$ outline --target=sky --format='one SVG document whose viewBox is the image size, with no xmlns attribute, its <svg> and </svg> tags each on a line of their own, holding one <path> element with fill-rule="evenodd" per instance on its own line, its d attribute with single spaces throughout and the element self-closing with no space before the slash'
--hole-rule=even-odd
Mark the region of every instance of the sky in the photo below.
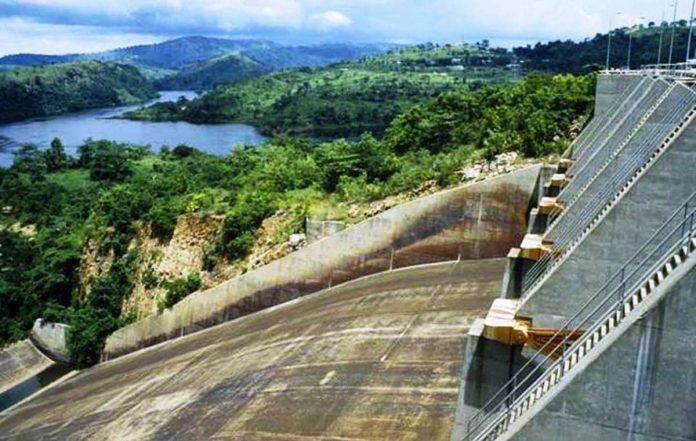
<svg viewBox="0 0 696 441">
<path fill-rule="evenodd" d="M 487 38 L 495 45 L 504 47 L 558 39 L 580 40 L 608 30 L 610 23 L 616 27 L 661 20 L 663 14 L 671 20 L 674 8 L 669 7 L 671 1 L 653 0 L 0 0 L 0 55 L 19 53 L 57 54 L 90 52 L 140 44 L 147 44 L 187 35 L 266 39 L 289 44 L 306 44 L 324 42 L 380 42 L 403 43 L 477 41 Z M 677 0 L 677 18 L 688 18 L 691 11 L 691 1 Z"/>
</svg>

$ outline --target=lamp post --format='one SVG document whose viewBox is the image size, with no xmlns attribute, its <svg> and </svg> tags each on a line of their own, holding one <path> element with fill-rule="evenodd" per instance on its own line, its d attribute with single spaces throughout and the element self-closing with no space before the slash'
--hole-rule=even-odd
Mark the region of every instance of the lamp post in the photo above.
<svg viewBox="0 0 696 441">
<path fill-rule="evenodd" d="M 658 66 L 661 62 L 661 56 L 663 43 L 664 35 L 664 26 L 663 26 L 665 18 L 665 12 L 663 8 L 662 15 L 662 16 L 660 24 L 660 36 L 658 48 L 657 61 Z"/>
<path fill-rule="evenodd" d="M 678 2 L 675 0 L 675 2 L 669 6 L 673 6 L 673 14 L 672 31 L 670 45 L 669 55 L 668 60 L 668 64 L 671 65 L 672 63 L 672 58 L 674 42 L 675 37 L 676 25 L 676 15 Z"/>
<path fill-rule="evenodd" d="M 686 57 L 685 61 L 689 63 L 690 57 L 690 53 L 691 45 L 693 30 L 694 15 L 696 3 L 696 0 L 692 0 L 692 5 L 689 24 L 689 30 L 687 46 L 686 53 Z"/>
<path fill-rule="evenodd" d="M 628 46 L 627 63 L 626 67 L 628 71 L 629 70 L 631 69 L 631 65 L 632 45 L 632 38 L 634 30 L 635 29 L 631 29 L 629 32 L 629 42 Z M 640 29 L 640 25 L 645 19 L 645 17 L 640 17 L 640 20 L 639 27 Z M 692 0 L 695 1 L 696 3 L 696 0 Z"/>
<path fill-rule="evenodd" d="M 608 41 L 607 47 L 606 62 L 606 69 L 608 72 L 610 63 L 611 46 L 611 42 L 612 30 L 613 26 L 612 24 L 614 16 L 612 16 L 611 15 L 609 24 Z M 616 16 L 620 15 L 622 11 L 617 11 Z"/>
</svg>

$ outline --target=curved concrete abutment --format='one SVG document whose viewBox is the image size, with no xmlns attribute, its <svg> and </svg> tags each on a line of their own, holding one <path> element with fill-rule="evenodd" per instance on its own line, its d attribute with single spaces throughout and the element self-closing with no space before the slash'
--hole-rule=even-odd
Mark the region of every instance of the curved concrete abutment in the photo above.
<svg viewBox="0 0 696 441">
<path fill-rule="evenodd" d="M 426 265 L 373 275 L 300 298 L 185 337 L 163 343 L 93 367 L 0 415 L 0 440 L 188 440 L 265 441 L 373 440 L 377 439 L 442 441 L 450 439 L 458 393 L 458 376 L 463 362 L 465 338 L 473 320 L 487 309 L 499 292 L 506 259 L 487 259 Z"/>
<path fill-rule="evenodd" d="M 103 358 L 109 359 L 212 326 L 348 281 L 367 275 L 413 265 L 454 260 L 484 259 L 505 256 L 509 248 L 520 241 L 526 229 L 528 211 L 535 203 L 541 165 L 532 167 L 431 195 L 394 208 L 311 245 L 277 261 L 233 279 L 209 290 L 193 294 L 172 308 L 121 329 L 108 337 Z"/>
</svg>

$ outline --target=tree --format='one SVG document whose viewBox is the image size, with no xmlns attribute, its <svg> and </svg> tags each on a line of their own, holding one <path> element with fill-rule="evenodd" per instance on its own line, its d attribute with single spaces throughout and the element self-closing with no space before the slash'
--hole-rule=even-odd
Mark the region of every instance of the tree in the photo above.
<svg viewBox="0 0 696 441">
<path fill-rule="evenodd" d="M 21 146 L 19 150 L 13 153 L 14 157 L 13 168 L 21 173 L 25 173 L 30 175 L 32 182 L 37 182 L 45 179 L 45 175 L 47 168 L 44 156 L 37 145 L 29 143 Z"/>
<path fill-rule="evenodd" d="M 128 152 L 120 146 L 111 143 L 107 145 L 99 145 L 94 152 L 94 156 L 90 165 L 90 179 L 97 181 L 122 182 L 129 178 L 133 173 L 129 165 L 128 156 Z"/>
<path fill-rule="evenodd" d="M 54 138 L 51 142 L 50 147 L 44 154 L 47 169 L 50 174 L 64 169 L 68 166 L 68 157 L 61 141 L 59 138 Z"/>
</svg>

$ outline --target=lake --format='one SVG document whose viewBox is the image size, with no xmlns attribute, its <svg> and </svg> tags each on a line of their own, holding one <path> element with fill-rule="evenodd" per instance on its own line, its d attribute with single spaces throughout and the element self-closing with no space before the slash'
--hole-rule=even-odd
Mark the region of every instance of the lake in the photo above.
<svg viewBox="0 0 696 441">
<path fill-rule="evenodd" d="M 154 151 L 158 151 L 163 144 L 172 147 L 183 143 L 213 154 L 223 155 L 230 152 L 233 147 L 240 144 L 249 145 L 258 145 L 264 141 L 264 137 L 252 126 L 241 124 L 192 124 L 184 122 L 151 122 L 110 119 L 124 112 L 139 108 L 141 105 L 89 110 L 81 112 L 34 119 L 15 123 L 0 125 L 0 165 L 5 167 L 11 165 L 13 158 L 12 152 L 25 143 L 34 143 L 46 149 L 54 137 L 60 138 L 64 145 L 68 154 L 73 155 L 86 138 L 113 140 L 119 142 L 151 146 Z M 193 91 L 162 91 L 159 98 L 148 103 L 175 101 L 182 95 L 190 99 L 197 95 Z"/>
</svg>

